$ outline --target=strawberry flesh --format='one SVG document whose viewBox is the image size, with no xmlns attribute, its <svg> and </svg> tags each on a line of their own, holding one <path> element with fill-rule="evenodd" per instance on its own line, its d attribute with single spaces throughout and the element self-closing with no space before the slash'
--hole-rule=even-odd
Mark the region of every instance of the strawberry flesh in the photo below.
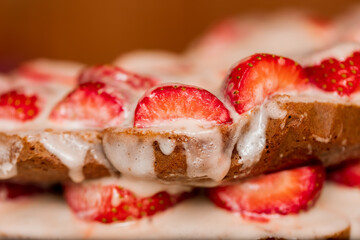
<svg viewBox="0 0 360 240">
<path fill-rule="evenodd" d="M 105 83 L 101 82 L 88 82 L 79 85 L 74 91 L 70 93 L 61 101 L 55 106 L 50 115 L 50 119 L 60 122 L 63 121 L 83 121 L 88 127 L 100 127 L 111 126 L 121 124 L 124 118 L 124 103 L 125 101 L 122 97 L 121 93 L 117 93 L 114 88 L 108 89 Z"/>
<path fill-rule="evenodd" d="M 192 119 L 209 122 L 215 124 L 231 123 L 232 121 L 229 111 L 219 99 L 211 93 L 203 89 L 192 86 L 179 84 L 181 85 L 166 85 L 157 87 L 146 92 L 142 99 L 139 102 L 135 110 L 135 116 L 134 125 L 139 128 L 163 125 L 163 123 L 180 119 Z"/>
<path fill-rule="evenodd" d="M 354 159 L 356 160 L 350 160 L 345 163 L 341 166 L 332 171 L 330 171 L 328 175 L 329 179 L 335 182 L 346 186 L 360 188 L 360 160 Z"/>
<path fill-rule="evenodd" d="M 272 94 L 278 91 L 291 90 L 297 90 L 304 87 L 306 85 L 307 81 L 303 68 L 298 64 L 292 60 L 287 58 L 268 54 L 255 54 L 240 61 L 231 71 L 225 83 L 225 89 L 224 93 L 226 98 L 234 107 L 239 114 L 241 114 L 250 110 L 257 105 L 259 105 L 268 97 Z"/>
<path fill-rule="evenodd" d="M 146 90 L 156 85 L 157 81 L 154 79 L 147 77 L 138 75 L 134 73 L 129 72 L 116 66 L 106 65 L 97 65 L 99 66 L 94 66 L 84 70 L 80 75 L 78 80 L 80 84 L 88 82 L 106 81 L 115 82 L 121 82 L 126 84 L 132 88 L 136 90 Z"/>
<path fill-rule="evenodd" d="M 0 95 L 0 118 L 8 119 L 12 119 L 25 122 L 26 121 L 32 120 L 39 114 L 38 99 L 37 95 L 27 95 L 14 90 L 11 91 L 7 92 Z"/>
<path fill-rule="evenodd" d="M 239 212 L 244 216 L 253 219 L 263 220 L 267 214 L 276 214 L 285 215 L 293 213 L 298 213 L 302 210 L 306 210 L 314 204 L 319 195 L 322 188 L 325 177 L 324 167 L 320 166 L 311 166 L 298 168 L 274 173 L 261 176 L 233 185 L 216 187 L 208 190 L 208 197 L 218 206 L 233 212 Z"/>
<path fill-rule="evenodd" d="M 81 185 L 71 184 L 65 186 L 65 198 L 72 210 L 79 218 L 90 221 L 96 221 L 104 223 L 109 223 L 140 219 L 147 216 L 151 216 L 167 209 L 182 201 L 190 196 L 190 193 L 183 193 L 171 195 L 165 191 L 157 193 L 149 197 L 138 197 L 129 190 L 113 184 L 107 185 L 94 184 L 88 185 Z"/>
<path fill-rule="evenodd" d="M 336 92 L 340 95 L 349 95 L 355 91 L 358 88 L 360 80 L 360 72 L 359 68 L 360 64 L 360 52 L 354 52 L 351 56 L 347 57 L 344 61 L 340 61 L 334 58 L 325 59 L 319 64 L 314 66 L 306 67 L 305 69 L 311 83 L 321 89 L 325 91 L 332 92 Z"/>
</svg>

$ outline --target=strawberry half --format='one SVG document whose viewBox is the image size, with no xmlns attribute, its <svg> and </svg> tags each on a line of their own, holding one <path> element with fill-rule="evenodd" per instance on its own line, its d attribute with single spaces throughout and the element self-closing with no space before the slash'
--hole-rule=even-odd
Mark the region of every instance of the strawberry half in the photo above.
<svg viewBox="0 0 360 240">
<path fill-rule="evenodd" d="M 0 118 L 9 119 L 13 119 L 25 122 L 33 119 L 39 114 L 38 97 L 35 95 L 27 95 L 14 90 L 7 92 L 0 95 Z"/>
<path fill-rule="evenodd" d="M 239 62 L 231 71 L 225 83 L 225 89 L 224 93 L 226 98 L 234 107 L 239 114 L 246 112 L 253 108 L 254 106 L 259 105 L 268 97 L 272 94 L 278 91 L 292 90 L 301 88 L 306 84 L 307 80 L 302 67 L 291 59 L 283 57 L 267 54 L 255 54 Z"/>
<path fill-rule="evenodd" d="M 260 176 L 240 183 L 235 185 L 223 186 L 218 187 L 208 190 L 208 197 L 218 206 L 233 212 L 240 212 L 243 216 L 261 220 L 266 219 L 266 214 L 279 214 L 283 215 L 300 212 L 307 209 L 314 204 L 319 195 L 322 188 L 325 177 L 324 167 L 320 166 L 307 166 Z"/>
<path fill-rule="evenodd" d="M 124 106 L 125 101 L 122 94 L 112 87 L 108 88 L 104 82 L 88 82 L 79 85 L 75 90 L 70 93 L 61 101 L 55 106 L 50 115 L 50 119 L 57 122 L 70 121 L 82 122 L 89 127 L 99 127 L 114 126 L 122 123 L 125 117 Z"/>
<path fill-rule="evenodd" d="M 352 187 L 360 188 L 360 160 L 354 159 L 356 160 L 351 160 L 346 162 L 346 163 L 332 171 L 329 172 L 328 177 L 331 180 L 340 184 Z"/>
<path fill-rule="evenodd" d="M 155 79 L 138 75 L 124 70 L 120 68 L 115 66 L 105 65 L 97 65 L 99 66 L 94 66 L 86 69 L 82 72 L 78 80 L 80 84 L 88 82 L 107 81 L 123 82 L 124 83 L 136 90 L 146 90 L 154 86 L 158 83 Z"/>
<path fill-rule="evenodd" d="M 14 183 L 2 181 L 0 183 L 0 200 L 4 200 L 17 199 L 21 197 L 36 195 L 44 192 L 44 189 L 40 187 L 34 185 L 26 184 Z"/>
<path fill-rule="evenodd" d="M 360 51 L 354 52 L 343 61 L 333 58 L 324 59 L 321 63 L 313 66 L 307 67 L 305 69 L 309 78 L 310 82 L 322 90 L 332 92 L 336 92 L 340 95 L 349 95 L 355 91 L 359 85 L 360 81 Z"/>
<path fill-rule="evenodd" d="M 169 208 L 189 197 L 190 193 L 185 192 L 180 194 L 172 195 L 164 191 L 155 194 L 149 197 L 138 197 L 129 190 L 113 184 L 108 185 L 92 184 L 87 185 L 75 184 L 65 185 L 65 198 L 72 210 L 79 218 L 90 221 L 96 221 L 104 223 L 108 223 L 131 220 L 138 219 L 156 214 Z"/>
<path fill-rule="evenodd" d="M 138 104 L 135 110 L 135 115 L 134 126 L 139 128 L 155 126 L 159 126 L 166 122 L 182 119 L 191 119 L 208 122 L 212 124 L 232 123 L 229 111 L 219 99 L 211 93 L 206 90 L 192 86 L 178 84 L 180 85 L 164 85 L 148 90 Z"/>
</svg>

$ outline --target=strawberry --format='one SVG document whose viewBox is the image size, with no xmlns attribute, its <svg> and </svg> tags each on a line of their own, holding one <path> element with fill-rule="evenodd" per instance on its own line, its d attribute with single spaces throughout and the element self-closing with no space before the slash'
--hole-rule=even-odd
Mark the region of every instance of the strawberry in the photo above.
<svg viewBox="0 0 360 240">
<path fill-rule="evenodd" d="M 330 171 L 328 175 L 329 179 L 340 184 L 352 187 L 355 187 L 360 188 L 360 160 L 356 159 L 354 160 L 350 160 L 345 163 L 341 166 L 337 168 L 334 170 Z"/>
<path fill-rule="evenodd" d="M 88 82 L 79 85 L 75 90 L 70 93 L 54 107 L 50 115 L 50 119 L 57 122 L 68 121 L 79 121 L 83 122 L 90 127 L 101 127 L 118 125 L 123 121 L 125 116 L 124 109 L 125 100 L 122 94 L 112 87 L 108 88 L 104 82 Z"/>
<path fill-rule="evenodd" d="M 96 184 L 80 185 L 82 184 L 71 184 L 65 186 L 64 190 L 65 198 L 72 210 L 79 218 L 90 221 L 96 221 L 105 223 L 109 223 L 129 220 L 140 219 L 147 216 L 151 216 L 162 211 L 164 211 L 190 196 L 190 193 L 184 193 L 171 195 L 165 191 L 157 193 L 149 197 L 138 197 L 129 190 L 117 185 L 113 184 L 106 185 Z"/>
<path fill-rule="evenodd" d="M 120 68 L 115 66 L 105 65 L 97 65 L 99 66 L 94 66 L 86 69 L 81 73 L 78 80 L 80 84 L 85 82 L 108 81 L 122 82 L 136 90 L 146 90 L 156 85 L 157 81 L 151 78 L 138 75 L 124 70 Z"/>
<path fill-rule="evenodd" d="M 319 195 L 322 188 L 325 177 L 324 167 L 320 166 L 310 166 L 287 170 L 260 176 L 252 179 L 246 180 L 235 185 L 223 186 L 210 189 L 207 192 L 210 199 L 218 206 L 233 212 L 240 212 L 243 216 L 261 220 L 266 219 L 266 214 L 278 214 L 285 215 L 299 212 L 307 209 L 314 204 Z"/>
<path fill-rule="evenodd" d="M 304 86 L 307 81 L 303 68 L 291 59 L 268 54 L 255 54 L 242 60 L 231 70 L 225 83 L 225 97 L 234 107 L 239 114 L 246 112 L 253 108 L 255 106 L 260 104 L 268 97 L 272 94 L 278 91 L 291 90 L 298 89 Z"/>
<path fill-rule="evenodd" d="M 192 86 L 178 84 L 180 85 L 164 85 L 148 90 L 138 104 L 135 110 L 135 115 L 134 126 L 139 128 L 162 125 L 163 123 L 180 119 L 193 119 L 201 121 L 205 121 L 212 124 L 232 123 L 232 120 L 228 110 L 220 100 L 210 92 L 200 88 Z"/>
<path fill-rule="evenodd" d="M 0 95 L 0 118 L 10 119 L 14 119 L 25 122 L 34 119 L 39 113 L 39 103 L 37 95 L 27 95 L 14 90 L 11 91 L 7 92 Z"/>
<path fill-rule="evenodd" d="M 27 184 L 13 183 L 4 181 L 0 181 L 0 200 L 18 199 L 18 198 L 35 195 L 44 192 L 44 191 L 45 190 L 40 187 L 33 185 Z"/>
<path fill-rule="evenodd" d="M 42 59 L 37 59 L 23 64 L 18 68 L 17 73 L 19 76 L 24 78 L 28 80 L 39 82 L 57 82 L 62 84 L 73 85 L 76 81 L 76 77 L 78 73 L 81 68 L 81 65 L 76 63 L 50 60 Z"/>
<path fill-rule="evenodd" d="M 355 91 L 359 85 L 360 79 L 360 51 L 354 52 L 343 61 L 341 61 L 333 57 L 322 60 L 319 64 L 312 66 L 306 67 L 305 69 L 311 83 L 324 91 L 335 92 L 341 95 L 349 95 Z"/>
</svg>

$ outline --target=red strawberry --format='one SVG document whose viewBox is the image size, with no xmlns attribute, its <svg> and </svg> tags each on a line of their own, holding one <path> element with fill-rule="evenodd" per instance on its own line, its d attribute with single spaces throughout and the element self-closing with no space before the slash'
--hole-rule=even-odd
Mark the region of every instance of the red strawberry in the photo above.
<svg viewBox="0 0 360 240">
<path fill-rule="evenodd" d="M 65 186 L 65 198 L 73 212 L 80 218 L 91 221 L 95 221 L 107 223 L 137 219 L 147 216 L 151 216 L 157 213 L 165 210 L 173 206 L 188 197 L 190 193 L 184 193 L 175 195 L 171 195 L 166 192 L 161 192 L 149 197 L 138 197 L 129 190 L 113 184 L 109 185 L 92 184 L 86 185 L 78 185 L 73 184 Z"/>
<path fill-rule="evenodd" d="M 39 112 L 38 101 L 38 97 L 35 95 L 26 95 L 13 90 L 0 95 L 0 118 L 11 119 L 15 119 L 21 121 L 28 121 L 33 119 L 37 116 Z"/>
<path fill-rule="evenodd" d="M 251 109 L 255 106 L 260 104 L 270 95 L 278 91 L 291 90 L 298 89 L 304 86 L 307 81 L 302 67 L 292 60 L 287 58 L 277 56 L 268 54 L 255 54 L 239 62 L 231 71 L 225 83 L 225 97 L 235 108 L 238 113 L 241 114 Z"/>
<path fill-rule="evenodd" d="M 324 167 L 320 166 L 307 166 L 261 176 L 245 181 L 235 185 L 223 186 L 217 187 L 209 190 L 208 195 L 213 202 L 220 207 L 235 212 L 240 212 L 245 216 L 257 219 L 266 219 L 266 214 L 279 214 L 284 215 L 293 213 L 297 213 L 302 210 L 305 210 L 312 206 L 319 195 L 322 188 L 325 177 Z"/>
<path fill-rule="evenodd" d="M 311 83 L 320 88 L 326 91 L 332 92 L 336 92 L 340 95 L 349 95 L 354 92 L 359 85 L 360 79 L 360 52 L 354 52 L 351 56 L 347 57 L 343 62 L 335 58 L 331 58 L 325 59 L 318 65 L 312 66 L 305 68 L 306 71 Z"/>
<path fill-rule="evenodd" d="M 221 101 L 215 96 L 206 90 L 192 86 L 179 84 L 181 85 L 164 85 L 148 90 L 138 104 L 135 110 L 135 118 L 134 123 L 135 127 L 143 127 L 158 126 L 167 121 L 171 121 L 181 119 L 192 119 L 209 122 L 213 124 L 231 123 L 232 121 L 229 112 Z"/>
<path fill-rule="evenodd" d="M 351 160 L 346 162 L 346 163 L 339 167 L 329 173 L 328 178 L 336 182 L 347 186 L 360 188 L 360 160 L 354 159 L 356 160 Z"/>
<path fill-rule="evenodd" d="M 30 196 L 38 194 L 44 192 L 44 189 L 41 188 L 34 185 L 26 184 L 14 183 L 6 182 L 2 181 L 1 183 L 0 181 L 0 200 L 4 200 L 15 199 L 22 197 Z"/>
<path fill-rule="evenodd" d="M 125 83 L 131 87 L 136 90 L 146 90 L 156 85 L 157 81 L 151 78 L 138 75 L 124 70 L 120 68 L 115 66 L 105 65 L 97 65 L 99 66 L 94 66 L 84 70 L 81 74 L 79 78 L 79 83 L 102 81 L 106 81 L 106 80 Z"/>
<path fill-rule="evenodd" d="M 17 71 L 18 75 L 26 79 L 39 82 L 58 82 L 64 84 L 73 85 L 76 81 L 76 77 L 78 73 L 81 68 L 80 64 L 69 62 L 57 61 L 41 59 L 38 59 L 22 64 Z"/>
<path fill-rule="evenodd" d="M 90 127 L 97 127 L 112 126 L 120 124 L 124 119 L 124 105 L 125 101 L 123 95 L 114 88 L 107 88 L 106 84 L 101 82 L 88 82 L 79 85 L 74 91 L 70 93 L 61 101 L 55 106 L 50 115 L 50 119 L 60 122 L 65 121 L 79 121 L 83 122 Z"/>
</svg>

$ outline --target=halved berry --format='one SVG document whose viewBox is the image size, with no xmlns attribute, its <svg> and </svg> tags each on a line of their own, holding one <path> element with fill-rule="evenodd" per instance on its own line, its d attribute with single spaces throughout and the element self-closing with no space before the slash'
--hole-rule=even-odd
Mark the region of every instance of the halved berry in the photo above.
<svg viewBox="0 0 360 240">
<path fill-rule="evenodd" d="M 358 87 L 360 82 L 360 51 L 354 52 L 343 61 L 337 59 L 332 57 L 327 59 L 322 60 L 321 63 L 313 66 L 306 67 L 305 69 L 309 78 L 310 82 L 322 90 L 332 92 L 336 92 L 340 95 L 349 95 L 355 91 Z"/>
<path fill-rule="evenodd" d="M 158 83 L 155 79 L 143 76 L 138 75 L 134 73 L 129 72 L 116 66 L 106 65 L 97 65 L 99 66 L 94 66 L 86 69 L 82 72 L 78 80 L 80 84 L 88 82 L 107 81 L 116 81 L 125 83 L 131 87 L 136 90 L 146 90 L 156 85 Z"/>
<path fill-rule="evenodd" d="M 50 115 L 50 119 L 57 122 L 70 121 L 82 122 L 89 127 L 99 127 L 114 126 L 122 123 L 125 117 L 124 106 L 125 101 L 122 94 L 113 88 L 107 88 L 106 84 L 102 82 L 88 82 L 79 85 L 75 90 L 70 93 L 61 101 L 55 106 Z"/>
<path fill-rule="evenodd" d="M 128 189 L 113 184 L 107 185 L 93 184 L 85 185 L 77 184 L 79 185 L 71 184 L 65 186 L 65 198 L 73 212 L 80 218 L 89 221 L 96 221 L 104 223 L 108 223 L 139 219 L 147 216 L 151 216 L 162 211 L 164 211 L 190 196 L 190 193 L 184 192 L 184 193 L 172 195 L 164 191 L 160 192 L 148 197 L 138 197 Z"/>
<path fill-rule="evenodd" d="M 255 106 L 260 104 L 268 97 L 272 94 L 278 91 L 292 90 L 304 87 L 307 81 L 305 74 L 302 67 L 291 59 L 274 55 L 266 54 L 255 54 L 240 61 L 231 71 L 225 83 L 225 97 L 234 107 L 239 114 L 246 112 L 253 108 Z"/>
<path fill-rule="evenodd" d="M 255 219 L 266 219 L 266 214 L 278 214 L 285 215 L 299 212 L 307 209 L 313 205 L 318 197 L 322 188 L 325 177 L 324 167 L 320 166 L 308 166 L 274 173 L 261 176 L 233 185 L 216 187 L 208 190 L 208 195 L 213 202 L 218 206 L 233 212 L 240 212 L 243 216 Z"/>
<path fill-rule="evenodd" d="M 180 85 L 164 85 L 148 90 L 138 104 L 135 110 L 135 115 L 134 126 L 142 128 L 144 127 L 159 126 L 167 122 L 182 119 L 192 119 L 207 122 L 213 124 L 231 123 L 232 121 L 229 111 L 219 99 L 211 93 L 203 89 L 192 86 L 178 84 Z"/>
<path fill-rule="evenodd" d="M 0 200 L 4 200 L 17 199 L 23 197 L 25 197 L 39 194 L 44 192 L 44 189 L 40 187 L 33 185 L 28 184 L 14 183 L 4 181 L 0 181 Z"/>
<path fill-rule="evenodd" d="M 360 160 L 356 159 L 352 160 L 350 160 L 345 163 L 344 164 L 329 172 L 328 177 L 330 179 L 340 184 L 352 187 L 360 188 Z"/>
<path fill-rule="evenodd" d="M 83 65 L 71 62 L 58 61 L 42 59 L 38 59 L 36 60 L 30 61 L 23 64 L 18 68 L 17 73 L 20 76 L 26 79 L 39 82 L 57 82 L 62 84 L 73 85 L 76 83 L 76 78 Z"/>
<path fill-rule="evenodd" d="M 0 118 L 15 120 L 22 121 L 28 121 L 34 119 L 39 113 L 39 103 L 37 95 L 27 95 L 14 90 L 11 91 L 7 92 L 0 95 Z"/>
</svg>

